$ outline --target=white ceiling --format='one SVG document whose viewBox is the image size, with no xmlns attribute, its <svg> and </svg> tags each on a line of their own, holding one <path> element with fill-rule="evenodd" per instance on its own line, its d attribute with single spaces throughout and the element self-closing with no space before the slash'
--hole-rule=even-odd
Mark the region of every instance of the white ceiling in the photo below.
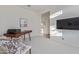
<svg viewBox="0 0 79 59">
<path fill-rule="evenodd" d="M 61 10 L 70 6 L 71 5 L 31 5 L 29 8 L 27 5 L 24 5 L 20 6 L 20 7 L 31 10 L 35 12 L 41 13 L 48 10 L 53 10 L 53 12 Z"/>
</svg>

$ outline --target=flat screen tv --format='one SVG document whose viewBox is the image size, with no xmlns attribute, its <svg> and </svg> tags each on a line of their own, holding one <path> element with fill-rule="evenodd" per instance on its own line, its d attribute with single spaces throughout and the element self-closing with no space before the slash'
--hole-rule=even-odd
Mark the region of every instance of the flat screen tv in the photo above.
<svg viewBox="0 0 79 59">
<path fill-rule="evenodd" d="M 62 29 L 75 30 L 79 30 L 79 17 L 73 17 L 75 18 L 70 18 L 57 20 L 57 29 Z"/>
</svg>

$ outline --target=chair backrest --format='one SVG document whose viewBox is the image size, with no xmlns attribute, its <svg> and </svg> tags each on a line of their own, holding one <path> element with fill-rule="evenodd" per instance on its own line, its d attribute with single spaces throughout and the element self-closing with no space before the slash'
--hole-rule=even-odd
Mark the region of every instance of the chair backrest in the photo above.
<svg viewBox="0 0 79 59">
<path fill-rule="evenodd" d="M 18 32 L 21 32 L 21 29 L 8 29 L 7 32 L 7 34 L 14 34 Z"/>
</svg>

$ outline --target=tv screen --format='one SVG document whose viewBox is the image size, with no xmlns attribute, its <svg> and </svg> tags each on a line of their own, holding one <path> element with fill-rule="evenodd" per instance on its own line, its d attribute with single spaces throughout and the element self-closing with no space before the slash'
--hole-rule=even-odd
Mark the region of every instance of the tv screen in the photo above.
<svg viewBox="0 0 79 59">
<path fill-rule="evenodd" d="M 75 30 L 79 30 L 79 17 L 73 17 L 75 18 L 70 18 L 57 20 L 57 29 L 64 29 Z"/>
</svg>

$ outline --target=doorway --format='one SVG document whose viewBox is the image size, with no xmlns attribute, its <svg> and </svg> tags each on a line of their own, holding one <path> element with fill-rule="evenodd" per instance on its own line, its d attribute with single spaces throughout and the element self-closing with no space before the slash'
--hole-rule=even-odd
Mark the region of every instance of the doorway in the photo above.
<svg viewBox="0 0 79 59">
<path fill-rule="evenodd" d="M 60 30 L 56 29 L 56 20 L 59 20 L 57 19 L 56 18 L 56 17 L 62 15 L 62 10 L 60 10 L 58 11 L 54 13 L 53 13 L 50 11 L 46 12 L 41 15 L 41 35 L 47 38 L 49 38 L 53 36 L 57 36 L 62 37 L 62 30 Z"/>
<path fill-rule="evenodd" d="M 41 16 L 41 35 L 47 38 L 50 38 L 50 12 L 45 12 L 47 13 L 43 13 Z"/>
</svg>

